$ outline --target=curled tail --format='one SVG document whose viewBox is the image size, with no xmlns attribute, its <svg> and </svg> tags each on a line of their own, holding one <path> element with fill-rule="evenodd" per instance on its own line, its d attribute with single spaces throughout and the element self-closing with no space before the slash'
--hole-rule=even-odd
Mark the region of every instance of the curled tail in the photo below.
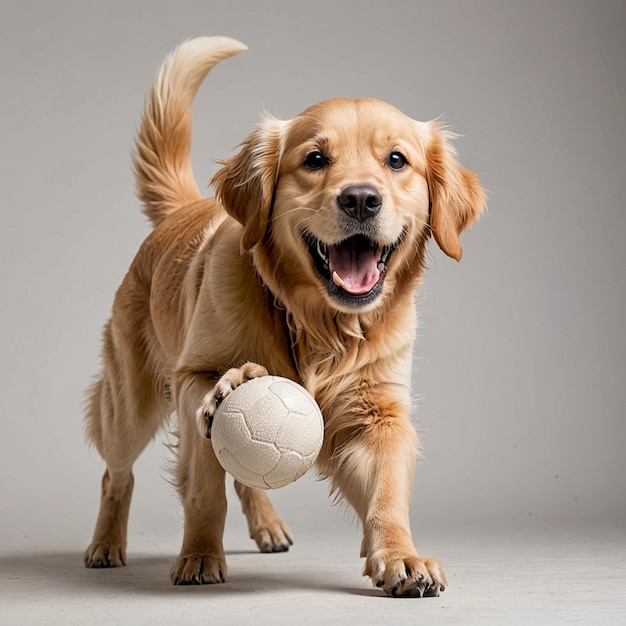
<svg viewBox="0 0 626 626">
<path fill-rule="evenodd" d="M 217 63 L 246 49 L 240 42 L 226 37 L 201 37 L 185 41 L 167 57 L 159 69 L 147 94 L 133 159 L 138 195 L 144 206 L 144 212 L 155 226 L 172 213 L 184 205 L 202 198 L 194 178 L 190 159 L 192 103 L 198 88 L 207 74 Z"/>
</svg>

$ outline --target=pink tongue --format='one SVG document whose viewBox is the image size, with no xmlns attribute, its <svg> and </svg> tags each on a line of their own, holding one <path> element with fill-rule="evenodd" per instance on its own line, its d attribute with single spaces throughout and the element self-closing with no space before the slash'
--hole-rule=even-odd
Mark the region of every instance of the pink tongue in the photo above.
<svg viewBox="0 0 626 626">
<path fill-rule="evenodd" d="M 334 282 L 340 286 L 347 292 L 354 295 L 362 295 L 368 293 L 380 279 L 380 271 L 378 267 L 379 254 L 377 248 L 365 245 L 357 239 L 352 239 L 339 245 L 329 245 L 329 267 L 331 274 L 336 273 L 337 277 L 333 277 Z"/>
</svg>

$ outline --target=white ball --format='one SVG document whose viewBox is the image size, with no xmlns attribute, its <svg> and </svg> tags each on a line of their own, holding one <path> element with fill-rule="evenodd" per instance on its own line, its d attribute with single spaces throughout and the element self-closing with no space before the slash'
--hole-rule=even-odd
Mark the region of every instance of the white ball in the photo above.
<svg viewBox="0 0 626 626">
<path fill-rule="evenodd" d="M 303 387 L 291 380 L 275 376 L 265 376 L 250 380 L 234 389 L 232 393 L 224 399 L 216 411 L 211 430 L 211 438 L 214 451 L 223 468 L 237 480 L 249 486 L 265 489 L 282 487 L 300 478 L 315 462 L 323 441 L 324 427 L 321 412 L 315 400 Z"/>
</svg>

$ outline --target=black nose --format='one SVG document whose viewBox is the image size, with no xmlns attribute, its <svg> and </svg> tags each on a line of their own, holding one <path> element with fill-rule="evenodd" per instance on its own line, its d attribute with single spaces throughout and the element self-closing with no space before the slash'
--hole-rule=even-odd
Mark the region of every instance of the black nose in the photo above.
<svg viewBox="0 0 626 626">
<path fill-rule="evenodd" d="M 362 222 L 376 215 L 382 207 L 382 199 L 380 194 L 377 189 L 371 186 L 361 185 L 353 185 L 343 189 L 337 198 L 338 206 L 349 216 Z"/>
</svg>

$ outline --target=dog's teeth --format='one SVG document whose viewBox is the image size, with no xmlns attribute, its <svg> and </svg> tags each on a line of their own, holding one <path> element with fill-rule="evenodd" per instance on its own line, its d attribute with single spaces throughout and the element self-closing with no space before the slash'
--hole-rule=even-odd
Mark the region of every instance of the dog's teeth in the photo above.
<svg viewBox="0 0 626 626">
<path fill-rule="evenodd" d="M 317 243 L 317 251 L 320 257 L 324 260 L 326 260 L 327 256 L 327 247 L 323 243 L 318 240 Z"/>
<path fill-rule="evenodd" d="M 344 280 L 338 275 L 336 271 L 333 271 L 332 279 L 336 286 L 343 287 L 344 283 Z"/>
</svg>

